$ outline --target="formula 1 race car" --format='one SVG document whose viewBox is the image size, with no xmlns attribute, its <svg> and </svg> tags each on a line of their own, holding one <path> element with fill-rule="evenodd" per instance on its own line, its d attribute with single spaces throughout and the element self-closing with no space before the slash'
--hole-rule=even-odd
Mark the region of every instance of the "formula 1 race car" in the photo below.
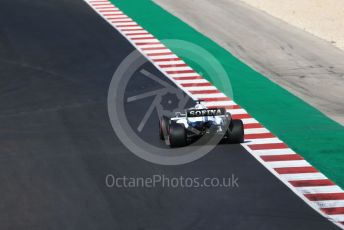
<svg viewBox="0 0 344 230">
<path fill-rule="evenodd" d="M 195 107 L 187 109 L 184 114 L 179 112 L 175 113 L 175 117 L 169 118 L 164 116 L 160 119 L 159 126 L 159 135 L 161 140 L 168 140 L 170 147 L 180 147 L 185 146 L 194 140 L 208 134 L 222 135 L 223 140 L 228 143 L 240 143 L 244 142 L 244 128 L 242 120 L 235 120 L 231 118 L 231 114 L 227 112 L 225 108 L 208 108 L 202 104 L 200 100 L 196 102 Z"/>
</svg>

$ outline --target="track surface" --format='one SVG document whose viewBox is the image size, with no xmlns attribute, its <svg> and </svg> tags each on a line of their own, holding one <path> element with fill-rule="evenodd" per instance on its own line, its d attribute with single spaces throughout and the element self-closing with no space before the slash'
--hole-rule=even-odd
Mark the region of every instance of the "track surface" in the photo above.
<svg viewBox="0 0 344 230">
<path fill-rule="evenodd" d="M 216 1 L 208 0 L 191 1 L 177 0 L 172 1 L 164 0 L 154 0 L 162 7 L 184 21 L 228 50 L 234 55 L 256 70 L 313 106 L 340 124 L 344 125 L 344 94 L 343 90 L 344 84 L 344 52 L 334 47 L 327 42 L 264 13 L 239 1 L 233 0 L 220 0 Z"/>
<path fill-rule="evenodd" d="M 0 150 L 0 193 L 2 201 L 0 207 L 0 229 L 7 229 L 210 229 L 252 229 L 337 229 L 334 225 L 323 218 L 305 204 L 257 162 L 239 145 L 220 145 L 214 151 L 198 161 L 186 165 L 170 167 L 154 165 L 137 158 L 126 149 L 115 136 L 108 119 L 106 103 L 107 90 L 113 73 L 119 63 L 134 49 L 82 1 L 65 1 L 49 0 L 39 3 L 20 1 L 15 2 L 7 0 L 0 4 L 0 67 L 3 83 L 0 87 Z M 162 189 L 107 189 L 103 180 L 108 173 L 124 176 L 144 177 L 162 173 L 167 176 L 224 177 L 234 174 L 239 178 L 239 189 Z M 154 141 L 157 137 L 157 126 L 147 126 L 144 132 Z M 146 64 L 145 69 L 163 78 L 153 66 Z M 142 76 L 142 85 L 150 86 Z M 140 106 L 149 105 L 148 100 Z"/>
</svg>

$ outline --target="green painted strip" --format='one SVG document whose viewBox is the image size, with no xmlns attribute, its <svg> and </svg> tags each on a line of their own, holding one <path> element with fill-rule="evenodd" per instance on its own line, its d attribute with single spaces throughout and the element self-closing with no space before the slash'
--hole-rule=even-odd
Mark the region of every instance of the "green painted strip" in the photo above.
<svg viewBox="0 0 344 230">
<path fill-rule="evenodd" d="M 234 100 L 243 107 L 259 121 L 293 149 L 300 154 L 314 166 L 343 188 L 344 184 L 344 127 L 328 118 L 320 112 L 303 101 L 269 80 L 243 63 L 213 41 L 198 32 L 177 18 L 167 12 L 150 0 L 112 0 L 113 3 L 160 40 L 165 39 L 178 39 L 194 43 L 204 48 L 218 59 L 224 67 L 230 77 L 235 96 Z M 227 89 L 222 89 L 219 78 L 211 77 L 209 80 L 220 89 L 227 93 Z M 196 71 L 201 71 L 200 67 L 186 60 Z M 178 55 L 178 50 L 172 50 Z"/>
</svg>

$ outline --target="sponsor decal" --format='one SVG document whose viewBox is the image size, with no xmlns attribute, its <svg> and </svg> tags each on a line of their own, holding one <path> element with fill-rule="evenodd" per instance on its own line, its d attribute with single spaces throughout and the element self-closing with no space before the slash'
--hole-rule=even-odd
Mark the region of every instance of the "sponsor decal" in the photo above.
<svg viewBox="0 0 344 230">
<path fill-rule="evenodd" d="M 187 111 L 187 116 L 190 117 L 194 117 L 211 116 L 218 116 L 225 115 L 226 110 L 223 108 L 216 108 L 212 109 L 201 109 L 195 110 L 197 109 L 192 109 Z"/>
</svg>

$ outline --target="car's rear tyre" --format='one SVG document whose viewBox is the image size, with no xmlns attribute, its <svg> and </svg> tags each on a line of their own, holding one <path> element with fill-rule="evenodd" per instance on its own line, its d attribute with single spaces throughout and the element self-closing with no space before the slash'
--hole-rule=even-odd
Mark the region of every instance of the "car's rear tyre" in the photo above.
<svg viewBox="0 0 344 230">
<path fill-rule="evenodd" d="M 183 125 L 181 124 L 176 123 L 172 123 L 169 127 L 169 137 L 170 147 L 173 148 L 178 147 L 182 147 L 186 145 L 187 144 L 187 140 L 186 131 Z"/>
<path fill-rule="evenodd" d="M 159 136 L 161 140 L 165 140 L 165 136 L 166 137 L 168 136 L 169 124 L 169 120 L 166 116 L 162 116 L 160 119 L 159 124 Z"/>
<path fill-rule="evenodd" d="M 242 120 L 232 120 L 230 124 L 227 132 L 228 140 L 229 143 L 243 143 L 244 141 L 244 126 Z"/>
</svg>

